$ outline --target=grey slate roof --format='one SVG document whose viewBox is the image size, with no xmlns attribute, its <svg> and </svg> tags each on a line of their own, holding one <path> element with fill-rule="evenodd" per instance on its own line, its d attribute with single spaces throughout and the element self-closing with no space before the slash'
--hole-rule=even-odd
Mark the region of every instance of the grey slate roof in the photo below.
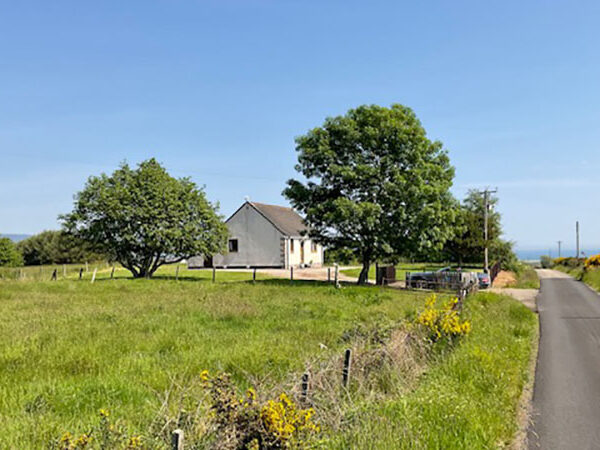
<svg viewBox="0 0 600 450">
<path fill-rule="evenodd" d="M 308 232 L 309 228 L 305 224 L 301 216 L 291 208 L 273 205 L 269 205 L 255 202 L 247 202 L 251 205 L 285 235 L 291 237 L 298 237 L 303 235 L 303 232 Z"/>
</svg>

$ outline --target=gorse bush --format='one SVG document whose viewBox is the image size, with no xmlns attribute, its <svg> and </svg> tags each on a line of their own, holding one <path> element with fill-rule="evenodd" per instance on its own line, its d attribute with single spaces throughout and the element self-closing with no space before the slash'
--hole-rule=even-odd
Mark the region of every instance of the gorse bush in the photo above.
<svg viewBox="0 0 600 450">
<path fill-rule="evenodd" d="M 575 268 L 585 263 L 585 259 L 581 258 L 571 257 L 561 257 L 559 258 L 555 258 L 553 261 L 554 265 L 557 265 L 569 268 Z"/>
<path fill-rule="evenodd" d="M 239 398 L 228 374 L 223 373 L 213 377 L 209 375 L 208 371 L 203 371 L 201 375 L 202 380 L 209 392 L 211 414 L 218 449 L 268 449 L 303 448 L 307 437 L 320 431 L 320 427 L 313 421 L 314 409 L 300 409 L 285 393 L 281 394 L 277 400 L 270 400 L 262 404 L 257 401 L 256 392 L 251 388 L 247 390 L 244 397 Z"/>
<path fill-rule="evenodd" d="M 456 338 L 468 334 L 471 330 L 471 323 L 466 320 L 461 320 L 459 314 L 455 309 L 459 299 L 452 299 L 440 308 L 436 307 L 437 296 L 433 293 L 426 301 L 424 310 L 419 313 L 416 319 L 415 323 L 426 331 L 428 339 L 432 342 L 436 342 L 440 340 L 446 340 L 451 341 Z"/>
<path fill-rule="evenodd" d="M 585 260 L 585 268 L 588 269 L 594 269 L 600 267 L 600 253 L 596 255 L 591 256 Z"/>
<path fill-rule="evenodd" d="M 99 414 L 100 418 L 98 425 L 88 432 L 76 436 L 69 432 L 64 433 L 62 437 L 51 445 L 50 448 L 58 450 L 76 450 L 93 449 L 106 450 L 104 449 L 125 450 L 141 449 L 145 448 L 142 441 L 142 437 L 137 435 L 129 435 L 124 426 L 120 421 L 113 422 L 110 418 L 110 414 L 107 410 L 101 409 Z"/>
</svg>

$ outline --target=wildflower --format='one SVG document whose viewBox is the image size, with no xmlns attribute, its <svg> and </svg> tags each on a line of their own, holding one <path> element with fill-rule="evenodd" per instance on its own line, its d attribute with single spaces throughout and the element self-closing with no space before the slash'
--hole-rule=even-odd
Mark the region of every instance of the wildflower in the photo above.
<svg viewBox="0 0 600 450">
<path fill-rule="evenodd" d="M 108 418 L 110 415 L 109 411 L 104 409 L 100 409 L 99 413 L 102 418 Z"/>
<path fill-rule="evenodd" d="M 200 374 L 200 378 L 202 382 L 208 382 L 210 378 L 210 376 L 208 370 L 203 370 Z"/>
</svg>

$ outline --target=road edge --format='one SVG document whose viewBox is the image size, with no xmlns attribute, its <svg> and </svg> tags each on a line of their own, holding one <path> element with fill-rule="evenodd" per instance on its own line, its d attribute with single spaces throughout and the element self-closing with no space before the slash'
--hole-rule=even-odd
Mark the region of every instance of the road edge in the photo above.
<svg viewBox="0 0 600 450">
<path fill-rule="evenodd" d="M 528 446 L 528 435 L 529 429 L 532 423 L 532 412 L 533 402 L 532 404 L 534 390 L 536 370 L 537 369 L 540 334 L 540 325 L 539 314 L 537 310 L 537 297 L 539 297 L 539 290 L 536 299 L 536 308 L 535 315 L 537 323 L 534 335 L 532 339 L 531 350 L 528 366 L 528 377 L 518 402 L 516 410 L 518 429 L 515 434 L 512 441 L 507 448 L 511 450 L 527 450 Z"/>
</svg>

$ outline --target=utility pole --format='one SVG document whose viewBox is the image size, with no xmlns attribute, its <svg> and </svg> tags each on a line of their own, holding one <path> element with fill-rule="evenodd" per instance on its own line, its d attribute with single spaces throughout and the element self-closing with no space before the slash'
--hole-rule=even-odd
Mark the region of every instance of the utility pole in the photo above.
<svg viewBox="0 0 600 450">
<path fill-rule="evenodd" d="M 579 259 L 580 255 L 579 235 L 579 221 L 576 221 L 576 258 Z"/>
<path fill-rule="evenodd" d="M 561 255 L 561 247 L 562 241 L 558 240 L 560 241 L 556 241 L 558 242 L 558 256 L 560 259 Z"/>
<path fill-rule="evenodd" d="M 488 219 L 490 204 L 490 194 L 497 193 L 497 189 L 493 190 L 487 188 L 483 191 L 480 191 L 484 198 L 484 272 L 489 274 L 489 268 L 488 245 Z"/>
</svg>

